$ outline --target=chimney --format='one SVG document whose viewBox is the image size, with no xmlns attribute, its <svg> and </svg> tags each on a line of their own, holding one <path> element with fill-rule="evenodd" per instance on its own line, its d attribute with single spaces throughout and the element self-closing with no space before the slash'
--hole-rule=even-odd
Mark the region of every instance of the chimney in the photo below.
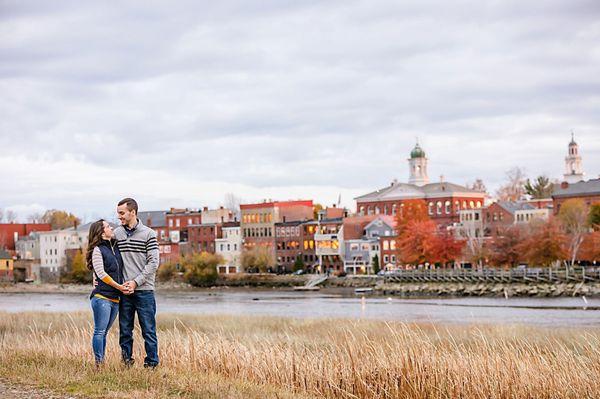
<svg viewBox="0 0 600 399">
<path fill-rule="evenodd" d="M 225 208 L 222 206 L 221 205 L 219 209 L 222 210 Z"/>
<path fill-rule="evenodd" d="M 569 183 L 567 181 L 563 181 L 561 184 L 561 189 L 567 189 L 569 187 Z"/>
<path fill-rule="evenodd" d="M 204 208 L 203 206 L 203 211 L 207 212 L 208 211 L 208 207 L 206 205 Z"/>
</svg>

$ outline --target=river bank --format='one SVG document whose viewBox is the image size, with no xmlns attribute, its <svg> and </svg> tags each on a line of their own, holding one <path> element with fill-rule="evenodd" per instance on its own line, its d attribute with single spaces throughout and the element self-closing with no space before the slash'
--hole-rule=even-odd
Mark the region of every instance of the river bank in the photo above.
<svg viewBox="0 0 600 399">
<path fill-rule="evenodd" d="M 357 288 L 373 288 L 372 295 L 407 297 L 459 297 L 463 296 L 498 297 L 572 297 L 577 296 L 600 297 L 600 283 L 595 282 L 581 283 L 543 283 L 539 282 L 519 283 L 473 282 L 414 282 L 386 283 L 383 277 L 377 276 L 347 276 L 343 277 L 330 277 L 320 286 L 331 292 L 347 292 Z M 208 289 L 223 290 L 230 289 L 246 289 L 253 290 L 275 289 L 285 290 L 304 285 L 315 275 L 234 274 L 233 274 L 220 277 L 213 287 L 197 288 L 181 281 L 157 282 L 156 287 L 157 292 L 191 292 Z M 5 283 L 0 285 L 0 292 L 11 293 L 87 293 L 90 289 L 90 285 L 68 284 L 55 284 Z"/>
</svg>

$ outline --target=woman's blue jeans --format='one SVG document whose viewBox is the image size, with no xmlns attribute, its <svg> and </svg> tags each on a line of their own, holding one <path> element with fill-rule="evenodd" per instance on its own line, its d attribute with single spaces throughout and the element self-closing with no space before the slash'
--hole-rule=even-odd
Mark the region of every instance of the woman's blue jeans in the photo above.
<svg viewBox="0 0 600 399">
<path fill-rule="evenodd" d="M 96 363 L 103 363 L 104 359 L 106 344 L 106 337 L 118 313 L 119 308 L 119 304 L 102 298 L 94 297 L 91 300 L 91 306 L 93 311 L 94 325 L 94 330 L 92 344 L 94 354 Z"/>
</svg>

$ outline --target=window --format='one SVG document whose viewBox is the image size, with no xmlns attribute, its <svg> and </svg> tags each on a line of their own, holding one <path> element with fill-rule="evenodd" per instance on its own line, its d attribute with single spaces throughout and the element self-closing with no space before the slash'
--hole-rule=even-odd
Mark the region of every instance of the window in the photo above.
<svg viewBox="0 0 600 399">
<path fill-rule="evenodd" d="M 224 249 L 224 244 L 220 244 L 220 251 L 223 251 Z"/>
<path fill-rule="evenodd" d="M 171 219 L 169 219 L 169 227 L 173 227 L 173 220 Z"/>
<path fill-rule="evenodd" d="M 392 206 L 392 215 L 396 215 L 397 211 L 397 206 L 398 205 L 394 204 Z"/>
<path fill-rule="evenodd" d="M 365 207 L 363 206 L 361 206 L 359 210 L 359 213 L 362 215 L 366 214 L 365 213 Z"/>
<path fill-rule="evenodd" d="M 442 213 L 442 203 L 443 202 L 439 201 L 436 203 L 437 213 L 439 215 L 443 214 Z"/>
<path fill-rule="evenodd" d="M 176 227 L 180 227 L 180 219 L 178 219 L 180 218 L 176 219 Z"/>
<path fill-rule="evenodd" d="M 389 262 L 389 257 L 388 255 L 384 255 L 383 259 L 386 264 Z"/>
<path fill-rule="evenodd" d="M 433 215 L 433 209 L 434 205 L 433 202 L 429 202 L 428 207 L 428 213 L 429 215 Z"/>
<path fill-rule="evenodd" d="M 475 220 L 479 220 L 480 219 L 479 216 L 480 216 L 479 213 L 475 213 L 474 216 L 475 216 Z"/>
<path fill-rule="evenodd" d="M 480 201 L 476 201 L 478 202 L 476 204 L 477 208 L 481 208 L 481 204 L 482 205 Z"/>
<path fill-rule="evenodd" d="M 451 202 L 449 201 L 445 201 L 445 212 L 446 214 L 450 214 L 451 212 Z"/>
<path fill-rule="evenodd" d="M 188 218 L 188 224 L 192 224 L 193 222 L 192 223 L 192 218 Z"/>
<path fill-rule="evenodd" d="M 383 243 L 383 250 L 389 250 L 389 242 L 388 240 L 384 240 Z"/>
<path fill-rule="evenodd" d="M 237 251 L 237 244 L 234 243 L 234 251 Z"/>
<path fill-rule="evenodd" d="M 395 250 L 396 248 L 396 242 L 395 240 L 391 240 L 390 243 L 390 248 L 391 250 Z"/>
<path fill-rule="evenodd" d="M 474 201 L 470 201 L 469 204 L 469 206 L 472 210 L 475 206 Z"/>
<path fill-rule="evenodd" d="M 377 206 L 375 208 L 375 214 L 378 214 L 376 215 L 380 214 L 380 208 L 381 207 Z"/>
<path fill-rule="evenodd" d="M 397 256 L 393 255 L 391 257 L 391 262 L 395 264 L 396 262 L 396 257 Z"/>
<path fill-rule="evenodd" d="M 369 251 L 369 246 L 370 248 L 369 244 L 362 244 L 361 249 L 363 251 Z"/>
<path fill-rule="evenodd" d="M 357 243 L 351 243 L 350 246 L 350 251 L 358 251 L 359 249 L 359 244 Z"/>
</svg>

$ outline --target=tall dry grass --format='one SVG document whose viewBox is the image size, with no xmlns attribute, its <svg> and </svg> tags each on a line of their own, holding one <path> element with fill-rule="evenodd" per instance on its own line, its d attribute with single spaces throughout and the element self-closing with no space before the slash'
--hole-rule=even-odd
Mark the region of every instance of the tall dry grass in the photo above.
<svg viewBox="0 0 600 399">
<path fill-rule="evenodd" d="M 554 330 L 513 326 L 446 326 L 342 320 L 305 320 L 264 317 L 245 317 L 160 315 L 158 319 L 161 365 L 157 372 L 149 372 L 139 367 L 124 370 L 118 363 L 118 339 L 115 328 L 109 338 L 107 367 L 98 373 L 94 372 L 91 350 L 91 314 L 81 313 L 69 315 L 41 313 L 19 314 L 0 313 L 0 373 L 6 378 L 23 381 L 28 376 L 35 382 L 60 390 L 92 396 L 119 397 L 125 394 L 143 393 L 145 397 L 317 397 L 342 398 L 600 398 L 600 330 L 579 331 L 574 329 Z M 138 362 L 143 359 L 142 341 L 137 331 L 135 353 Z"/>
</svg>

